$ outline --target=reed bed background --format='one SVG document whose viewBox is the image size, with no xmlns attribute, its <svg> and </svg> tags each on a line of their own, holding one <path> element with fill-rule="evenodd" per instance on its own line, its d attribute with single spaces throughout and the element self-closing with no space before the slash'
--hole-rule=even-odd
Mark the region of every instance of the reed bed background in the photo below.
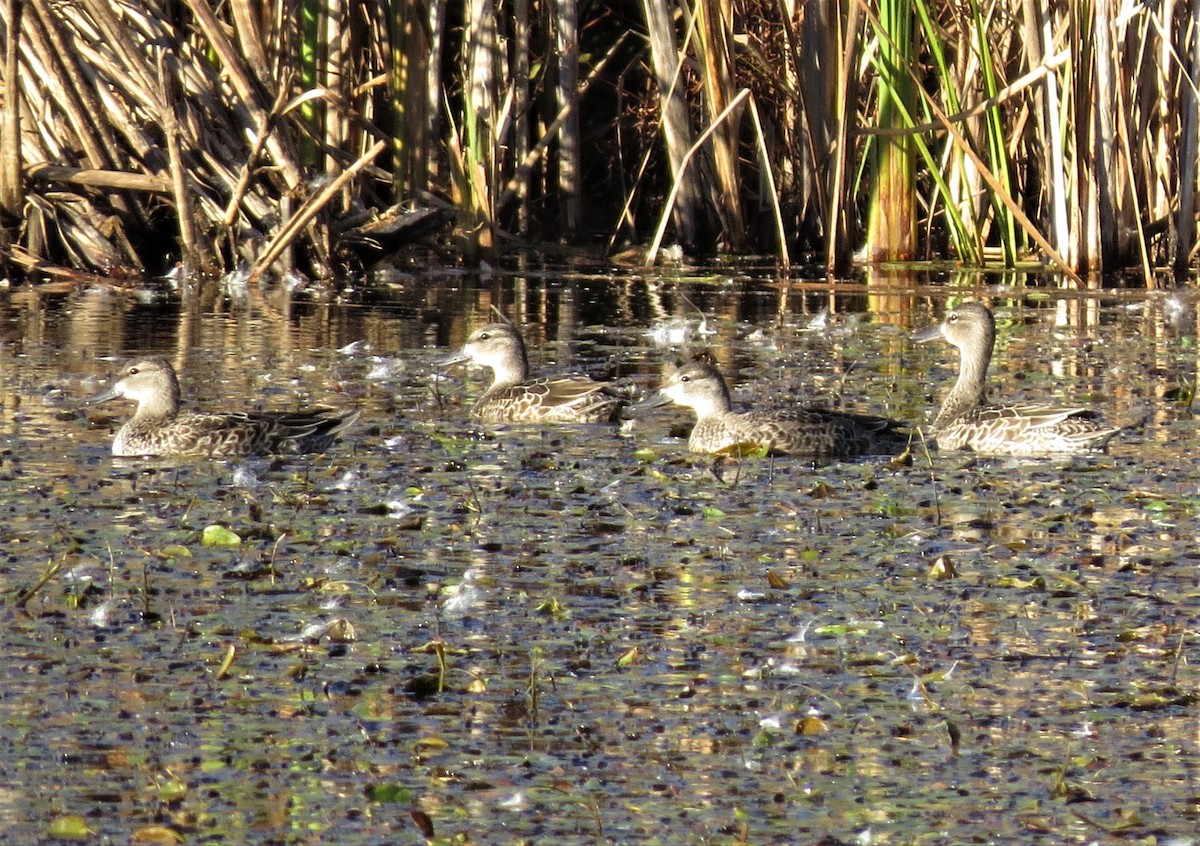
<svg viewBox="0 0 1200 846">
<path fill-rule="evenodd" d="M 637 245 L 648 264 L 670 240 L 692 254 L 757 252 L 843 271 L 854 261 L 949 259 L 973 266 L 1047 260 L 1070 275 L 1138 268 L 1149 285 L 1157 268 L 1186 272 L 1196 251 L 1197 83 L 1200 79 L 1200 4 L 1007 0 L 990 4 L 888 0 L 800 3 L 795 0 L 401 0 L 225 0 L 0 0 L 3 42 L 0 130 L 0 255 L 6 275 L 38 278 L 82 272 L 139 280 L 180 263 L 188 276 L 335 277 L 404 249 L 472 263 L 519 243 L 559 242 L 614 250 Z"/>
</svg>

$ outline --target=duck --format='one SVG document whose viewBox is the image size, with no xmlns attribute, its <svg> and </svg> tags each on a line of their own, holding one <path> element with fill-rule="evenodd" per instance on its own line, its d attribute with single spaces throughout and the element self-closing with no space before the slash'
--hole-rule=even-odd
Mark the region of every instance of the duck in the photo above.
<svg viewBox="0 0 1200 846">
<path fill-rule="evenodd" d="M 954 450 L 968 449 L 984 455 L 1026 457 L 1104 451 L 1122 428 L 1103 423 L 1090 408 L 1080 405 L 1054 406 L 1034 403 L 1001 405 L 987 403 L 986 375 L 993 353 L 995 337 L 995 320 L 991 311 L 979 301 L 966 301 L 947 310 L 942 321 L 917 333 L 913 338 L 919 343 L 941 338 L 959 350 L 960 362 L 957 380 L 945 398 L 932 424 L 932 432 L 939 449 Z"/>
<path fill-rule="evenodd" d="M 631 407 L 633 413 L 671 403 L 691 409 L 697 418 L 688 439 L 688 450 L 700 454 L 740 456 L 758 453 L 789 455 L 813 458 L 843 458 L 874 454 L 893 454 L 904 449 L 908 439 L 899 422 L 885 418 L 816 408 L 753 409 L 742 412 L 734 412 L 727 382 L 716 366 L 706 361 L 698 360 L 682 364 L 671 372 L 659 389 Z"/>
<path fill-rule="evenodd" d="M 194 456 L 224 457 L 275 454 L 295 454 L 324 451 L 359 417 L 359 411 L 321 408 L 292 412 L 225 412 L 180 414 L 181 392 L 178 377 L 172 364 L 163 357 L 147 357 L 128 363 L 110 387 L 86 399 L 85 404 L 96 404 L 119 398 L 136 401 L 135 415 L 118 429 L 111 450 L 114 457 Z"/>
<path fill-rule="evenodd" d="M 516 423 L 534 423 L 551 424 L 613 422 L 620 418 L 622 411 L 628 404 L 628 397 L 611 383 L 594 380 L 586 376 L 572 375 L 530 378 L 524 338 L 512 324 L 496 322 L 482 326 L 473 331 L 459 349 L 438 360 L 438 366 L 448 366 L 467 361 L 492 370 L 492 383 L 473 404 L 471 416 L 478 421 L 491 424 Z"/>
</svg>

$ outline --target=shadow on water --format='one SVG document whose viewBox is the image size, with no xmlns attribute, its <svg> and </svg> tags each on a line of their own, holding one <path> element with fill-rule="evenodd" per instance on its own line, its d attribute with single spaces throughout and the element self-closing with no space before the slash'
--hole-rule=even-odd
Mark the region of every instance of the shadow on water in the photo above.
<svg viewBox="0 0 1200 846">
<path fill-rule="evenodd" d="M 687 418 L 676 409 L 659 409 L 629 427 L 483 428 L 466 419 L 481 376 L 431 370 L 431 362 L 498 309 L 524 327 L 534 369 L 623 377 L 648 390 L 690 343 L 712 346 L 740 401 L 819 403 L 924 422 L 957 365 L 949 348 L 910 343 L 911 329 L 934 321 L 952 290 L 911 285 L 840 293 L 730 268 L 663 278 L 579 268 L 565 273 L 401 277 L 351 303 L 297 303 L 286 318 L 259 309 L 197 314 L 95 291 L 57 299 L 10 291 L 0 303 L 0 571 L 8 674 L 0 693 L 0 824 L 14 843 L 65 837 L 271 843 L 434 839 L 480 842 L 912 842 L 934 833 L 950 841 L 1093 842 L 1106 835 L 1196 838 L 1193 601 L 1198 589 L 1194 300 L 1178 293 L 1137 298 L 983 286 L 1001 327 L 990 384 L 1008 400 L 1081 398 L 1130 430 L 1102 457 L 1036 461 L 987 460 L 954 453 L 827 463 L 778 458 L 714 466 L 671 435 Z M 131 409 L 78 410 L 122 356 L 163 353 L 182 366 L 188 405 L 279 409 L 315 402 L 362 407 L 358 430 L 326 455 L 284 460 L 114 462 L 106 453 L 112 430 Z"/>
</svg>

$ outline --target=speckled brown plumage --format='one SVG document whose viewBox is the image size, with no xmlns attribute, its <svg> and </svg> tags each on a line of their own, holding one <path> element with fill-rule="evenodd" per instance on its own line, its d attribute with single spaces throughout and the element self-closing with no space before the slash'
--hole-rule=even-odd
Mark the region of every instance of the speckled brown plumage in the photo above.
<svg viewBox="0 0 1200 846">
<path fill-rule="evenodd" d="M 960 351 L 960 366 L 958 379 L 945 399 L 932 425 L 933 434 L 940 449 L 970 449 L 986 455 L 1034 456 L 1104 450 L 1121 428 L 1102 424 L 1091 410 L 1081 406 L 1054 407 L 1036 404 L 999 405 L 986 403 L 986 374 L 994 348 L 995 322 L 990 311 L 979 302 L 965 302 L 948 310 L 942 323 L 922 331 L 915 336 L 919 342 L 942 338 Z"/>
<path fill-rule="evenodd" d="M 125 367 L 112 387 L 88 399 L 89 404 L 121 397 L 134 400 L 139 404 L 133 417 L 118 430 L 112 445 L 112 455 L 121 457 L 202 455 L 221 457 L 267 454 L 292 454 L 324 451 L 358 416 L 358 412 L 329 409 L 314 409 L 298 412 L 241 412 L 180 414 L 181 391 L 174 368 L 167 360 L 155 357 L 138 360 Z"/>
<path fill-rule="evenodd" d="M 812 408 L 787 408 L 775 410 L 750 410 L 740 413 L 733 411 L 728 387 L 720 372 L 708 362 L 694 361 L 675 370 L 658 391 L 634 406 L 636 411 L 671 402 L 691 409 L 698 419 L 688 439 L 689 450 L 697 453 L 738 455 L 760 451 L 818 458 L 851 457 L 870 454 L 887 454 L 902 450 L 907 442 L 907 434 L 898 430 L 899 423 L 885 418 Z"/>
<path fill-rule="evenodd" d="M 596 381 L 584 376 L 529 378 L 527 357 L 523 339 L 515 327 L 504 323 L 492 323 L 475 330 L 460 349 L 440 360 L 442 366 L 468 361 L 493 370 L 493 382 L 474 404 L 471 416 L 485 423 L 581 423 L 610 422 L 616 419 L 628 400 L 609 383 Z"/>
</svg>

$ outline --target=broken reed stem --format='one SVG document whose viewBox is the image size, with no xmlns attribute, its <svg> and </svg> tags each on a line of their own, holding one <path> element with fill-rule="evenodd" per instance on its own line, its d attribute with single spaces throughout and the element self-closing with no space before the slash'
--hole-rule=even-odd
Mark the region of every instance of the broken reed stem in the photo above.
<svg viewBox="0 0 1200 846">
<path fill-rule="evenodd" d="M 169 179 L 157 176 L 122 171 L 85 169 L 52 165 L 41 163 L 29 165 L 25 170 L 26 177 L 32 181 L 70 184 L 93 188 L 107 188 L 124 191 L 168 194 L 172 193 L 172 185 Z"/>
<path fill-rule="evenodd" d="M 248 190 L 269 135 L 277 118 L 282 113 L 290 87 L 290 74 L 286 74 L 270 112 L 261 116 L 250 152 L 234 186 L 222 217 L 222 221 L 225 226 L 232 226 L 237 218 L 242 201 Z"/>
<path fill-rule="evenodd" d="M 13 602 L 19 607 L 24 608 L 30 600 L 56 576 L 60 570 L 62 565 L 62 561 L 55 561 L 49 563 L 37 582 L 29 588 L 18 593 Z"/>
<path fill-rule="evenodd" d="M 181 243 L 184 275 L 189 277 L 201 268 L 202 258 L 196 239 L 197 227 L 193 215 L 193 207 L 181 142 L 177 106 L 180 101 L 178 87 L 178 66 L 165 52 L 159 52 L 157 67 L 160 93 L 159 114 L 168 151 L 169 168 Z"/>
<path fill-rule="evenodd" d="M 266 112 L 261 102 L 259 94 L 265 87 L 260 79 L 253 77 L 241 56 L 225 34 L 226 30 L 206 0 L 185 0 L 185 4 L 195 17 L 197 26 L 201 29 L 211 48 L 218 58 L 220 67 L 248 112 L 254 125 L 260 125 Z M 288 189 L 294 190 L 303 183 L 302 170 L 292 154 L 285 148 L 281 139 L 273 134 L 268 136 L 267 147 L 273 164 L 281 173 Z"/>
<path fill-rule="evenodd" d="M 389 145 L 383 140 L 376 142 L 369 150 L 335 179 L 324 186 L 321 191 L 309 198 L 294 215 L 290 217 L 256 261 L 249 274 L 249 281 L 253 284 L 261 277 L 291 244 L 300 233 L 335 196 L 351 180 L 379 154 Z"/>
</svg>

